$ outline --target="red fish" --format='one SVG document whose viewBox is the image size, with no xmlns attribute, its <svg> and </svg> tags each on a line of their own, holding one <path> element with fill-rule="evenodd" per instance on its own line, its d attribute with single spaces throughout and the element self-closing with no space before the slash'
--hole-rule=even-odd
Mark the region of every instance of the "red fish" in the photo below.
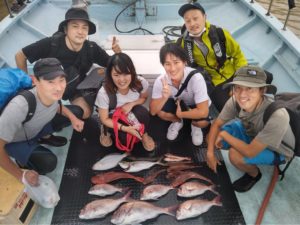
<svg viewBox="0 0 300 225">
<path fill-rule="evenodd" d="M 152 169 L 149 174 L 150 174 L 149 176 L 145 178 L 143 183 L 146 185 L 152 183 L 157 176 L 166 171 L 166 169 L 163 169 L 159 170 L 155 172 L 154 173 Z"/>
<path fill-rule="evenodd" d="M 191 169 L 202 167 L 202 165 L 190 164 L 181 164 L 183 165 L 170 166 L 167 170 L 168 173 L 175 173 L 177 172 L 186 170 Z"/>
<path fill-rule="evenodd" d="M 167 153 L 163 156 L 165 156 L 164 160 L 168 162 L 173 162 L 188 161 L 192 161 L 191 157 L 188 157 L 176 155 L 169 153 Z"/>
<path fill-rule="evenodd" d="M 206 181 L 212 184 L 214 183 L 209 179 L 197 173 L 189 171 L 186 172 L 181 172 L 173 181 L 171 185 L 172 187 L 176 187 L 182 184 L 186 181 L 190 179 L 198 179 Z"/>
<path fill-rule="evenodd" d="M 116 180 L 123 179 L 133 179 L 141 183 L 145 182 L 144 181 L 144 178 L 132 175 L 128 173 L 122 172 L 108 172 L 106 173 L 102 173 L 92 177 L 91 180 L 92 183 L 95 184 L 100 184 L 109 183 Z"/>
</svg>

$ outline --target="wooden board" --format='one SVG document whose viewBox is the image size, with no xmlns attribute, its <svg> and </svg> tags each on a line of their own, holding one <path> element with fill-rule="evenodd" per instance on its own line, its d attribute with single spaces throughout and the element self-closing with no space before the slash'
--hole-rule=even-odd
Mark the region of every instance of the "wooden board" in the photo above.
<svg viewBox="0 0 300 225">
<path fill-rule="evenodd" d="M 23 193 L 24 187 L 24 185 L 20 182 L 13 176 L 0 167 L 0 217 L 2 217 L 8 214 L 13 207 L 15 203 L 19 196 Z"/>
</svg>

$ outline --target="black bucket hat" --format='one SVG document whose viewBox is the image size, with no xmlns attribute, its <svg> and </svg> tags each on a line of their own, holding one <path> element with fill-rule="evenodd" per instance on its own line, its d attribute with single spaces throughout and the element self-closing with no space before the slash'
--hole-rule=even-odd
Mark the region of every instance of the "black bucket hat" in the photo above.
<svg viewBox="0 0 300 225">
<path fill-rule="evenodd" d="M 57 31 L 64 32 L 64 28 L 70 20 L 83 20 L 87 22 L 89 27 L 89 31 L 88 35 L 93 34 L 96 32 L 96 27 L 94 23 L 90 21 L 89 16 L 86 10 L 79 8 L 71 8 L 66 12 L 65 16 L 65 20 L 60 23 Z"/>
<path fill-rule="evenodd" d="M 189 3 L 182 5 L 178 11 L 178 14 L 182 17 L 184 17 L 185 12 L 192 9 L 196 9 L 200 10 L 203 14 L 205 14 L 205 10 L 204 9 L 199 3 L 195 2 L 191 3 Z"/>
</svg>

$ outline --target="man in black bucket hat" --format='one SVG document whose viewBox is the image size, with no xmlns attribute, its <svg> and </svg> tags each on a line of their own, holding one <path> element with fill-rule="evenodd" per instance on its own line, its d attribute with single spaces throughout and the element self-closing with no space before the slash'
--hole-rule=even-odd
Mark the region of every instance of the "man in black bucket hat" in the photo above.
<svg viewBox="0 0 300 225">
<path fill-rule="evenodd" d="M 94 34 L 96 31 L 96 27 L 94 23 L 90 21 L 88 13 L 84 10 L 80 8 L 71 8 L 66 12 L 65 16 L 65 20 L 60 23 L 57 31 L 64 32 L 64 30 L 70 20 L 82 20 L 87 22 L 88 24 L 89 29 L 88 32 L 89 35 Z"/>
<path fill-rule="evenodd" d="M 89 117 L 92 112 L 97 91 L 96 89 L 82 89 L 78 90 L 77 87 L 80 82 L 83 81 L 87 74 L 93 64 L 97 64 L 102 67 L 106 67 L 108 60 L 111 57 L 99 46 L 95 42 L 87 40 L 88 35 L 96 33 L 96 26 L 90 19 L 87 11 L 81 8 L 70 8 L 65 15 L 65 20 L 60 23 L 58 27 L 58 31 L 51 37 L 45 38 L 39 41 L 25 47 L 16 54 L 16 63 L 19 68 L 27 72 L 27 58 L 31 64 L 32 63 L 39 59 L 49 57 L 55 57 L 61 62 L 67 74 L 67 87 L 63 97 L 64 100 L 69 100 L 72 104 L 80 106 L 83 111 L 83 118 L 85 119 Z M 112 48 L 114 52 L 120 52 L 121 50 L 115 38 L 113 40 Z"/>
<path fill-rule="evenodd" d="M 213 171 L 217 172 L 217 164 L 220 163 L 215 156 L 214 152 L 215 148 L 229 150 L 229 159 L 234 166 L 245 173 L 242 177 L 233 182 L 233 188 L 238 192 L 244 192 L 250 190 L 255 183 L 260 180 L 262 175 L 257 165 L 268 165 L 279 164 L 290 159 L 293 155 L 293 146 L 295 146 L 295 137 L 292 132 L 289 122 L 290 118 L 286 108 L 280 108 L 273 113 L 264 125 L 263 116 L 268 106 L 273 102 L 273 98 L 264 94 L 276 94 L 276 86 L 267 83 L 267 76 L 264 70 L 259 67 L 253 66 L 246 66 L 241 68 L 236 72 L 232 82 L 226 84 L 225 88 L 231 87 L 233 95 L 227 102 L 217 118 L 212 124 L 208 138 L 207 164 Z"/>
</svg>

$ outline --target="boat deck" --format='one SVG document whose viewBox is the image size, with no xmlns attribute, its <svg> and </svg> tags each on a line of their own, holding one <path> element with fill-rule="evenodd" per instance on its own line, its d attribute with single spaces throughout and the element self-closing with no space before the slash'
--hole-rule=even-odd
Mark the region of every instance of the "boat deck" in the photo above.
<svg viewBox="0 0 300 225">
<path fill-rule="evenodd" d="M 300 92 L 300 40 L 290 31 L 281 31 L 283 24 L 273 17 L 264 17 L 266 10 L 257 3 L 251 4 L 245 0 L 203 0 L 201 2 L 206 10 L 209 21 L 229 30 L 240 44 L 250 64 L 257 64 L 274 73 L 274 83 L 278 88 L 280 92 L 287 91 Z M 166 26 L 179 26 L 183 24 L 182 20 L 177 14 L 178 9 L 184 0 L 147 0 L 147 18 L 143 16 L 146 10 L 135 11 L 130 6 L 120 17 L 117 23 L 118 27 L 123 30 L 129 30 L 140 26 L 152 32 L 158 36 L 142 36 L 143 32 L 132 33 L 137 39 L 141 38 L 146 42 L 135 41 L 127 42 L 128 34 L 119 34 L 114 28 L 114 20 L 117 15 L 125 6 L 117 1 L 97 0 L 92 0 L 88 10 L 92 19 L 97 24 L 98 32 L 89 38 L 95 41 L 105 48 L 109 50 L 111 35 L 120 35 L 120 44 L 123 50 L 131 55 L 139 73 L 143 74 L 147 79 L 152 80 L 162 71 L 158 58 L 159 45 L 161 41 L 162 28 Z M 35 0 L 12 19 L 8 17 L 1 21 L 0 28 L 0 67 L 15 67 L 14 54 L 24 46 L 47 36 L 51 36 L 56 30 L 59 22 L 63 20 L 65 11 L 72 5 L 70 1 L 51 0 Z M 300 193 L 299 189 L 300 179 L 297 175 L 300 170 L 300 160 L 296 158 L 287 172 L 285 179 L 277 183 L 262 224 L 299 224 L 300 218 L 298 207 L 300 200 Z M 242 211 L 247 224 L 254 224 L 257 213 L 272 174 L 272 167 L 261 167 L 263 177 L 253 189 L 246 193 L 236 193 Z M 59 164 L 57 169 L 49 175 L 58 185 L 60 184 L 68 149 L 68 145 L 61 148 L 53 148 L 59 159 Z M 40 208 L 33 219 L 30 225 L 41 224 L 51 224 L 53 210 Z M 229 163 L 226 151 L 221 151 L 232 182 L 242 175 Z M 72 133 L 71 128 L 66 128 L 61 133 L 70 138 Z"/>
</svg>

